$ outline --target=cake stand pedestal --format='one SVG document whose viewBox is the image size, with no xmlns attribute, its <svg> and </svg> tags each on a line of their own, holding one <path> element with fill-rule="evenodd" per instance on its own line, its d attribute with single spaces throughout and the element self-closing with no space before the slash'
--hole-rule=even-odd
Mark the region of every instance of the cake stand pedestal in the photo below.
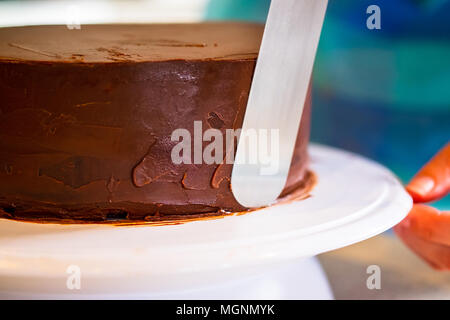
<svg viewBox="0 0 450 320">
<path fill-rule="evenodd" d="M 310 148 L 312 170 L 318 175 L 318 183 L 308 199 L 284 203 L 239 216 L 231 216 L 214 220 L 189 222 L 181 225 L 156 226 L 58 225 L 25 223 L 0 219 L 0 298 L 73 299 L 121 298 L 188 299 L 284 299 L 317 298 L 327 299 L 332 297 L 323 272 L 313 256 L 367 239 L 388 229 L 403 219 L 412 207 L 412 201 L 396 178 L 388 170 L 376 163 L 347 152 L 312 144 Z"/>
</svg>

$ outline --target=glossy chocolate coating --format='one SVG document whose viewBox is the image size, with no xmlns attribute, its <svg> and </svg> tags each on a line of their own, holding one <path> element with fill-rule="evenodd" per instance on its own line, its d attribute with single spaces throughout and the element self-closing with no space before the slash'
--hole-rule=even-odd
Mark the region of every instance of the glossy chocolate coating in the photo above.
<svg viewBox="0 0 450 320">
<path fill-rule="evenodd" d="M 230 23 L 205 23 L 200 24 L 142 25 L 104 25 L 82 26 L 82 30 L 69 30 L 64 26 L 0 28 L 0 207 L 3 217 L 32 219 L 63 219 L 96 221 L 129 219 L 134 220 L 157 220 L 195 214 L 208 214 L 220 211 L 239 211 L 246 210 L 235 201 L 230 188 L 231 164 L 174 165 L 170 158 L 172 147 L 177 143 L 170 140 L 174 129 L 184 128 L 192 132 L 194 121 L 202 121 L 203 129 L 214 128 L 222 130 L 241 127 L 263 30 L 261 25 Z M 310 99 L 308 97 L 285 192 L 301 184 L 306 172 L 310 117 Z"/>
</svg>

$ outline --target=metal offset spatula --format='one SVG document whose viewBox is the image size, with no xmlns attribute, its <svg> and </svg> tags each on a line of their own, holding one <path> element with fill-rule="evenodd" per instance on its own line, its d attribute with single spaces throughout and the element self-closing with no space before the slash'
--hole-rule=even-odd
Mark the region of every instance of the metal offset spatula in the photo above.
<svg viewBox="0 0 450 320">
<path fill-rule="evenodd" d="M 256 67 L 233 168 L 231 180 L 232 191 L 237 201 L 245 207 L 259 207 L 271 204 L 277 199 L 285 185 L 291 161 L 312 71 L 328 0 L 272 0 Z"/>
</svg>

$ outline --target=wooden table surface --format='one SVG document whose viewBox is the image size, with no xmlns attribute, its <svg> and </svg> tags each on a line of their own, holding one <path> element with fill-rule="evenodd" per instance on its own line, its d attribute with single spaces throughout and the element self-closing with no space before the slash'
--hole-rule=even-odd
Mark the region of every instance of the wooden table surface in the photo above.
<svg viewBox="0 0 450 320">
<path fill-rule="evenodd" d="M 450 299 L 450 272 L 443 272 L 435 271 L 408 249 L 395 236 L 384 234 L 351 246 L 320 255 L 319 258 L 328 277 L 336 299 Z M 379 265 L 381 272 L 381 289 L 368 290 L 366 283 L 369 275 L 366 270 L 369 265 Z"/>
</svg>

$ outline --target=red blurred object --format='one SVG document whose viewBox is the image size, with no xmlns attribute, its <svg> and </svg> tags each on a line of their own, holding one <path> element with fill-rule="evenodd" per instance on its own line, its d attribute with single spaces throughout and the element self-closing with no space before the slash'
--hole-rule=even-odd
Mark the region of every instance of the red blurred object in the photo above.
<svg viewBox="0 0 450 320">
<path fill-rule="evenodd" d="M 433 267 L 440 270 L 450 270 L 450 211 L 442 212 L 429 206 L 419 203 L 433 201 L 446 196 L 450 190 L 450 143 L 448 143 L 431 161 L 427 163 L 411 181 L 406 188 L 413 198 L 416 203 L 407 217 L 399 224 L 394 228 L 397 235 L 402 239 L 404 243 L 425 260 Z"/>
</svg>

